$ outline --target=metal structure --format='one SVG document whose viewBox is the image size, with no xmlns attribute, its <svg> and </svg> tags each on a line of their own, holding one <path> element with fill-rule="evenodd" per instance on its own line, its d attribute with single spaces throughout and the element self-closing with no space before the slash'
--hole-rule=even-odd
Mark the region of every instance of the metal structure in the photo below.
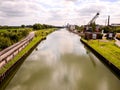
<svg viewBox="0 0 120 90">
<path fill-rule="evenodd" d="M 85 39 L 89 40 L 90 39 L 101 39 L 102 37 L 101 32 L 99 32 L 99 25 L 95 25 L 95 21 L 98 17 L 99 15 L 98 11 L 95 16 L 89 21 L 87 25 L 85 25 L 84 30 L 85 35 Z"/>
<path fill-rule="evenodd" d="M 92 26 L 95 22 L 96 18 L 97 19 L 99 15 L 98 11 L 97 13 L 88 23 L 85 27 L 85 30 L 83 31 L 87 32 L 85 31 L 92 32 L 92 28 L 93 30 Z"/>
<path fill-rule="evenodd" d="M 93 24 L 99 15 L 99 13 L 97 13 L 89 22 L 87 25 L 89 25 Z"/>
</svg>

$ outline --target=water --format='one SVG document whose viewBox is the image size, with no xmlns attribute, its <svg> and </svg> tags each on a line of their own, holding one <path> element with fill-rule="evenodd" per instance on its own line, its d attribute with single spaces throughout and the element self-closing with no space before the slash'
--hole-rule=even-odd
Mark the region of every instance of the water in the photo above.
<svg viewBox="0 0 120 90">
<path fill-rule="evenodd" d="M 99 59 L 94 56 L 91 52 L 92 51 L 87 50 L 84 46 L 80 41 L 80 37 L 72 33 L 71 33 L 64 29 L 62 29 L 54 32 L 48 36 L 46 40 L 42 42 L 37 46 L 38 50 L 34 50 L 28 57 L 23 64 L 9 84 L 6 89 L 7 90 L 120 90 L 120 81 L 105 65 L 101 63 Z"/>
</svg>

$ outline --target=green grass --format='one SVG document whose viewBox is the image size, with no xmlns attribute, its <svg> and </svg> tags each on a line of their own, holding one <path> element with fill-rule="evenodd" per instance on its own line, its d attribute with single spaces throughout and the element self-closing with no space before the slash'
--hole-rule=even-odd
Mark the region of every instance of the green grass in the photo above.
<svg viewBox="0 0 120 90">
<path fill-rule="evenodd" d="M 3 67 L 0 69 L 0 75 L 7 71 L 12 65 L 16 62 L 26 53 L 34 46 L 41 40 L 44 38 L 50 33 L 56 30 L 55 28 L 51 29 L 45 29 L 47 30 L 43 29 L 45 30 L 40 30 L 36 31 L 36 34 L 33 40 L 21 51 L 9 62 Z"/>
<path fill-rule="evenodd" d="M 0 33 L 9 32 L 16 31 L 18 31 L 21 30 L 19 31 L 24 30 L 28 30 L 32 31 L 32 28 L 14 28 L 16 29 L 13 28 L 11 29 L 0 29 Z"/>
<path fill-rule="evenodd" d="M 113 40 L 108 41 L 94 40 L 90 40 L 88 41 L 83 39 L 81 39 L 94 49 L 108 60 L 110 61 L 108 62 L 110 62 L 114 65 L 119 69 L 120 69 L 120 48 L 115 45 L 115 41 Z"/>
</svg>

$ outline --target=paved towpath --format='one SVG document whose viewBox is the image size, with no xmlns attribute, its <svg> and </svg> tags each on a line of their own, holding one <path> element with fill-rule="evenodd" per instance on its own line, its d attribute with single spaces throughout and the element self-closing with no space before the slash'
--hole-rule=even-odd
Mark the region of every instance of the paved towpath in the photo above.
<svg viewBox="0 0 120 90">
<path fill-rule="evenodd" d="M 18 50 L 22 46 L 30 41 L 29 40 L 31 40 L 34 37 L 35 34 L 34 32 L 29 33 L 29 35 L 27 37 L 22 40 L 12 45 L 13 45 L 1 51 L 0 51 L 0 69 L 3 65 L 6 64 L 5 58 L 7 58 L 10 57 L 10 59 L 13 58 L 12 56 L 14 56 L 14 52 L 16 52 L 16 50 Z M 13 55 L 11 56 L 11 55 Z M 10 56 L 11 56 L 11 57 Z M 9 61 L 9 60 L 8 60 Z"/>
<path fill-rule="evenodd" d="M 116 40 L 115 44 L 119 47 L 120 47 L 120 40 L 116 39 L 114 40 Z"/>
</svg>

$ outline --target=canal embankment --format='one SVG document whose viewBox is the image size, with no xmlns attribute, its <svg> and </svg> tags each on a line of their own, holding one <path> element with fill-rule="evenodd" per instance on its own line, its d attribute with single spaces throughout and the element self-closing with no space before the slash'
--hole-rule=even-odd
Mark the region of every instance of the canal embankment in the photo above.
<svg viewBox="0 0 120 90">
<path fill-rule="evenodd" d="M 14 76 L 18 69 L 24 61 L 27 56 L 31 53 L 42 40 L 46 39 L 46 36 L 52 32 L 56 30 L 55 27 L 54 29 L 40 30 L 39 30 L 35 32 L 35 36 L 29 44 L 16 55 L 16 56 L 0 69 L 0 85 L 2 85 L 2 83 L 7 83 L 3 85 L 6 85 L 10 80 L 10 78 L 11 80 L 13 76 Z"/>
<path fill-rule="evenodd" d="M 86 40 L 83 38 L 81 38 L 80 41 L 89 49 L 99 58 L 100 58 L 101 61 L 107 66 L 108 66 L 111 71 L 116 74 L 117 77 L 120 78 L 120 58 L 119 56 L 120 52 L 120 48 L 117 46 L 115 41 L 113 40 L 99 40 L 101 39 L 95 40 Z M 73 30 L 69 31 L 76 34 L 79 36 L 84 37 L 84 33 L 73 32 L 75 31 Z"/>
<path fill-rule="evenodd" d="M 79 40 L 88 48 L 99 58 L 100 58 L 100 59 L 105 65 L 109 67 L 112 72 L 116 74 L 119 79 L 120 79 L 120 59 L 119 55 L 120 51 L 120 48 L 114 45 L 114 41 L 109 41 L 95 40 L 88 40 L 88 41 L 82 38 Z"/>
<path fill-rule="evenodd" d="M 85 45 L 80 41 L 80 37 L 79 36 L 69 32 L 65 29 L 60 29 L 48 35 L 45 40 L 38 44 L 37 47 L 37 51 L 36 49 L 25 59 L 23 64 L 22 64 L 17 72 L 10 82 L 6 87 L 4 90 L 119 90 L 120 86 L 120 84 L 119 86 L 120 81 L 115 75 L 115 74 L 110 71 L 108 67 L 107 67 L 101 62 L 100 58 L 97 58 L 92 52 L 92 51 L 85 47 Z M 3 90 L 1 88 L 0 86 L 0 90 Z"/>
</svg>

